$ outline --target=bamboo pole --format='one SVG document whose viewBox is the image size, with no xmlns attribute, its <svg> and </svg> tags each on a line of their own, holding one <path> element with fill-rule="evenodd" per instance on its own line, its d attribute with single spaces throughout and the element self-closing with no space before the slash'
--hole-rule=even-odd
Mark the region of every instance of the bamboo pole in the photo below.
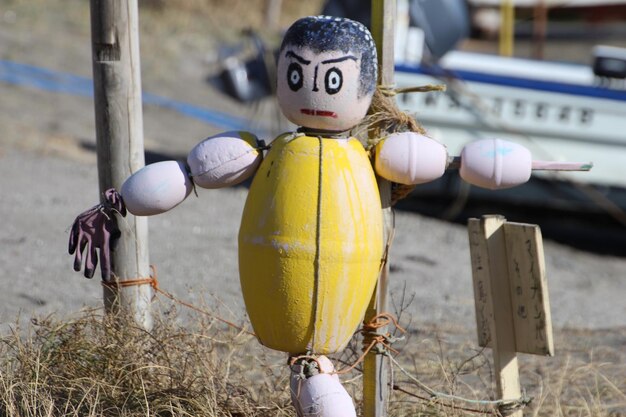
<svg viewBox="0 0 626 417">
<path fill-rule="evenodd" d="M 144 165 L 143 131 L 138 24 L 138 0 L 90 0 L 92 35 L 92 51 L 99 188 L 102 195 L 105 190 L 113 187 L 119 190 L 124 180 Z M 122 234 L 111 254 L 112 273 L 115 280 L 122 281 L 149 277 L 147 234 L 147 219 L 130 215 L 126 218 L 118 217 L 118 224 Z M 130 313 L 137 323 L 149 330 L 153 324 L 149 308 L 153 290 L 149 284 L 115 288 L 102 287 L 106 312 L 113 313 L 124 311 Z"/>
<path fill-rule="evenodd" d="M 394 26 L 396 14 L 396 0 L 372 0 L 372 34 L 377 46 L 379 69 L 379 85 L 390 86 L 394 84 Z M 365 358 L 363 368 L 363 417 L 377 417 L 386 416 L 389 392 L 389 363 L 381 353 L 370 351 Z M 383 265 L 376 289 L 365 315 L 364 322 L 368 323 L 377 315 L 387 311 L 387 284 L 389 272 L 389 266 L 388 261 Z M 386 252 L 393 236 L 393 215 L 391 205 L 391 183 L 379 177 L 378 184 L 381 197 L 384 226 L 384 243 Z M 388 330 L 384 327 L 377 330 L 377 334 L 385 334 Z"/>
<path fill-rule="evenodd" d="M 513 56 L 514 48 L 514 29 L 515 13 L 513 0 L 502 0 L 501 7 L 500 31 L 499 40 L 499 51 L 501 56 Z"/>
</svg>

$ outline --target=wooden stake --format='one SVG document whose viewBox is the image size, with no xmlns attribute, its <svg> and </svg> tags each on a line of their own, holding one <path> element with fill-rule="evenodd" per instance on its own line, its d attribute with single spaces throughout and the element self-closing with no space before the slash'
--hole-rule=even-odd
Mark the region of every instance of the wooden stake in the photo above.
<svg viewBox="0 0 626 417">
<path fill-rule="evenodd" d="M 394 85 L 394 25 L 396 13 L 396 5 L 395 0 L 372 0 L 372 33 L 377 47 L 379 67 L 379 84 L 387 86 Z M 383 355 L 370 351 L 364 360 L 363 389 L 363 417 L 381 417 L 386 415 L 389 391 L 388 381 L 389 365 Z M 387 284 L 389 272 L 389 264 L 388 259 L 382 269 L 377 286 L 363 321 L 368 322 L 378 314 L 387 311 Z M 384 223 L 384 242 L 386 250 L 391 243 L 393 232 L 393 214 L 391 206 L 391 183 L 378 177 L 378 184 L 381 197 Z M 376 333 L 383 334 L 387 333 L 387 328 L 380 328 Z"/>
<path fill-rule="evenodd" d="M 498 398 L 506 400 L 518 400 L 521 396 L 521 391 L 516 346 L 515 332 L 509 281 L 509 270 L 504 228 L 505 218 L 501 216 L 483 216 L 482 220 L 470 219 L 468 225 L 472 258 L 472 268 L 474 272 L 474 284 L 479 332 L 479 342 L 489 345 L 492 349 Z M 523 411 L 519 410 L 510 415 L 516 417 L 522 417 Z"/>
<path fill-rule="evenodd" d="M 519 379 L 518 365 L 512 312 L 510 306 L 512 305 L 508 280 L 508 264 L 504 234 L 502 226 L 505 222 L 505 218 L 500 216 L 484 217 L 481 225 L 486 238 L 489 254 L 488 263 L 492 280 L 491 283 L 493 310 L 495 317 L 491 343 L 494 359 L 494 365 L 496 376 L 496 383 L 499 397 L 503 399 L 517 399 L 521 397 L 521 390 Z"/>
<path fill-rule="evenodd" d="M 143 131 L 138 26 L 138 0 L 90 0 L 91 17 L 95 112 L 99 183 L 100 193 L 112 187 L 119 190 L 125 179 L 144 165 Z M 122 235 L 112 253 L 112 274 L 120 281 L 149 277 L 147 236 L 147 219 L 129 215 L 125 218 L 118 217 L 118 222 Z M 107 312 L 117 312 L 121 308 L 133 315 L 135 321 L 147 329 L 151 329 L 152 321 L 149 308 L 153 290 L 149 284 L 115 289 L 104 287 L 104 301 Z"/>
</svg>

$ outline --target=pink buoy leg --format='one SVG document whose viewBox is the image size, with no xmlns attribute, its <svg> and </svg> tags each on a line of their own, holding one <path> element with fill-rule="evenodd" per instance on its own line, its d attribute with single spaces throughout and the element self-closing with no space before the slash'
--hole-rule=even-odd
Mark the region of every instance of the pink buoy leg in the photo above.
<svg viewBox="0 0 626 417">
<path fill-rule="evenodd" d="M 298 417 L 356 417 L 355 407 L 351 397 L 341 384 L 332 364 L 326 356 L 308 357 L 297 358 L 291 365 L 290 387 L 292 402 L 297 413 Z"/>
</svg>

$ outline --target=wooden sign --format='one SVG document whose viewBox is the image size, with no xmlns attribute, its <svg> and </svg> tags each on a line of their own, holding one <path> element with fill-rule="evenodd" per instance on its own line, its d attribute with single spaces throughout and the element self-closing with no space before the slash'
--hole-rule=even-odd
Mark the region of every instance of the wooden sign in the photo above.
<svg viewBox="0 0 626 417">
<path fill-rule="evenodd" d="M 515 352 L 553 356 L 554 350 L 550 310 L 541 232 L 537 225 L 506 222 L 502 216 L 486 216 L 482 219 L 470 219 L 468 227 L 472 265 L 478 339 L 480 346 L 490 346 L 493 339 L 494 320 L 506 320 L 510 317 L 514 334 Z M 500 294 L 496 300 L 494 294 L 496 286 L 504 288 L 509 294 Z M 494 317 L 494 308 L 498 308 Z"/>
<path fill-rule="evenodd" d="M 542 238 L 539 226 L 529 224 L 505 223 L 504 227 L 509 273 L 509 278 L 517 352 L 542 355 L 554 356 L 554 350 L 547 281 L 546 280 Z"/>
<path fill-rule="evenodd" d="M 485 347 L 490 346 L 491 336 L 491 324 L 494 321 L 492 303 L 491 299 L 492 295 L 489 262 L 489 253 L 486 240 L 479 219 L 470 219 L 468 225 L 474 295 L 475 299 L 475 315 L 477 324 L 478 342 L 480 346 Z"/>
<path fill-rule="evenodd" d="M 500 399 L 507 400 L 518 400 L 521 396 L 517 352 L 545 355 L 553 355 L 554 349 L 541 234 L 538 226 L 529 224 L 507 223 L 503 216 L 484 216 L 480 219 L 470 219 L 468 225 L 477 326 L 479 345 L 491 347 L 493 353 L 497 392 Z M 522 409 L 518 409 L 508 415 L 515 417 L 523 417 Z"/>
</svg>

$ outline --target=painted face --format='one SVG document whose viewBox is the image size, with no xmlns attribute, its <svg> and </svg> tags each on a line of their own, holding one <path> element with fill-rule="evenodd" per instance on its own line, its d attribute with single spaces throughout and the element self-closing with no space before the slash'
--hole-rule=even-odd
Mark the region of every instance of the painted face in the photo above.
<svg viewBox="0 0 626 417">
<path fill-rule="evenodd" d="M 341 131 L 349 130 L 364 118 L 371 102 L 371 95 L 363 95 L 359 98 L 360 55 L 335 51 L 323 52 L 318 54 L 305 47 L 286 46 L 282 51 L 278 61 L 277 76 L 277 97 L 283 113 L 292 122 L 300 126 L 318 130 Z"/>
</svg>

